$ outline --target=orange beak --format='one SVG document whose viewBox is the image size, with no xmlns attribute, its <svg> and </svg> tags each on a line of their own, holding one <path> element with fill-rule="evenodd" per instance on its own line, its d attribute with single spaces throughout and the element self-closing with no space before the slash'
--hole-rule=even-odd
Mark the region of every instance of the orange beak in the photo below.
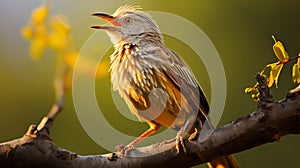
<svg viewBox="0 0 300 168">
<path fill-rule="evenodd" d="M 92 15 L 92 16 L 96 16 L 101 18 L 106 21 L 110 23 L 115 27 L 118 27 L 123 25 L 120 22 L 116 21 L 114 17 L 110 15 L 103 13 L 95 13 L 93 14 Z M 100 29 L 106 29 L 110 27 L 111 26 L 105 26 L 98 25 L 94 26 L 91 26 L 91 28 Z"/>
</svg>

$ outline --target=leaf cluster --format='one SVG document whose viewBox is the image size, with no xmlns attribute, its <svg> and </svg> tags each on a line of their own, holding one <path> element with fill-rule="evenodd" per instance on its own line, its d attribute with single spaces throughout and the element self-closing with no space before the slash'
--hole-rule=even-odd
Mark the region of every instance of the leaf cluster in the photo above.
<svg viewBox="0 0 300 168">
<path fill-rule="evenodd" d="M 55 53 L 57 60 L 57 72 L 56 77 L 63 81 L 64 88 L 70 88 L 72 81 L 72 73 L 78 59 L 78 52 L 72 47 L 71 27 L 68 22 L 66 17 L 63 15 L 59 15 L 49 16 L 49 2 L 38 7 L 33 10 L 28 22 L 21 30 L 22 36 L 30 42 L 29 52 L 32 59 L 35 60 L 39 60 L 47 48 L 51 50 Z M 81 73 L 91 75 L 94 69 L 97 69 L 97 73 L 94 75 L 98 78 L 103 77 L 108 73 L 109 63 L 106 61 L 102 61 L 99 65 L 97 61 L 82 57 L 80 65 L 81 65 L 80 70 Z M 56 78 L 55 85 L 58 83 Z"/>
<path fill-rule="evenodd" d="M 272 37 L 274 40 L 273 51 L 278 61 L 273 63 L 268 64 L 264 67 L 260 73 L 260 75 L 264 76 L 266 79 L 269 88 L 273 86 L 275 83 L 276 88 L 278 88 L 278 82 L 281 71 L 284 65 L 289 62 L 295 59 L 299 60 L 293 65 L 292 74 L 292 79 L 294 83 L 299 84 L 300 84 L 300 55 L 295 57 L 289 57 L 289 55 L 285 49 L 285 48 L 282 42 L 276 40 L 276 39 L 273 35 Z M 258 91 L 258 84 L 257 82 L 254 86 L 246 88 L 244 93 L 250 93 L 252 98 L 256 101 L 260 100 L 259 99 L 260 95 Z M 267 70 L 269 70 L 269 73 L 266 73 Z"/>
</svg>

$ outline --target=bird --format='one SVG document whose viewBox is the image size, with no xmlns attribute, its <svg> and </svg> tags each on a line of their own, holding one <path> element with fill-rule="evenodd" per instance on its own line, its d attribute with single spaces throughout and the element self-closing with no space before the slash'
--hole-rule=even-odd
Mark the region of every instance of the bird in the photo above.
<svg viewBox="0 0 300 168">
<path fill-rule="evenodd" d="M 186 148 L 184 142 L 184 135 L 194 135 L 189 139 L 194 141 L 201 130 L 208 130 L 214 128 L 209 121 L 208 114 L 210 110 L 208 101 L 203 91 L 195 77 L 182 58 L 164 44 L 163 36 L 157 24 L 148 13 L 143 11 L 140 6 L 125 5 L 118 8 L 112 15 L 100 12 L 91 14 L 108 22 L 108 24 L 91 26 L 91 28 L 105 30 L 113 44 L 115 50 L 110 57 L 110 80 L 112 84 L 113 90 L 118 92 L 134 115 L 141 120 L 147 122 L 150 128 L 126 146 L 122 148 L 122 152 L 127 151 L 132 149 L 145 138 L 156 132 L 163 126 L 177 130 L 176 141 L 176 148 L 178 152 L 183 150 L 186 154 Z M 212 160 L 208 165 L 211 167 L 223 166 L 224 167 L 235 168 L 239 167 L 239 162 L 231 155 L 229 155 Z"/>
</svg>

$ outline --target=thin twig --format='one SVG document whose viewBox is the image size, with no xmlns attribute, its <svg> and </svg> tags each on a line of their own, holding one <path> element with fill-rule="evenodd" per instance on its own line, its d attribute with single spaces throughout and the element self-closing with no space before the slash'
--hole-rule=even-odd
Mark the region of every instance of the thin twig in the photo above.
<svg viewBox="0 0 300 168">
<path fill-rule="evenodd" d="M 37 127 L 35 132 L 34 133 L 39 136 L 45 137 L 49 139 L 50 139 L 49 134 L 50 127 L 52 126 L 54 120 L 61 111 L 62 111 L 64 99 L 65 90 L 66 76 L 68 72 L 69 68 L 68 65 L 63 62 L 63 60 L 59 60 L 57 68 L 57 73 L 54 82 L 54 86 L 56 99 L 56 103 L 54 104 L 49 112 L 46 117 L 43 118 Z"/>
</svg>

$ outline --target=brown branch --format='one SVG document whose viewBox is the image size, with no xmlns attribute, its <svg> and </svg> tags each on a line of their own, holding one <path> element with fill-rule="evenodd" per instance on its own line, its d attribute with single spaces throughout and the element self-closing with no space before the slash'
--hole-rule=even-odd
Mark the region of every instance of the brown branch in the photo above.
<svg viewBox="0 0 300 168">
<path fill-rule="evenodd" d="M 188 167 L 207 162 L 212 159 L 224 155 L 232 154 L 246 150 L 266 143 L 279 141 L 280 137 L 289 134 L 300 134 L 300 87 L 289 92 L 284 100 L 274 101 L 273 97 L 262 77 L 256 76 L 260 86 L 261 100 L 256 111 L 233 122 L 216 129 L 208 138 L 201 142 L 197 141 L 191 141 L 185 140 L 187 150 L 187 154 L 177 153 L 175 145 L 175 141 L 164 142 L 141 148 L 130 151 L 126 157 L 120 158 L 114 153 L 100 155 L 82 156 L 55 146 L 49 138 L 45 138 L 38 133 L 35 126 L 31 126 L 27 132 L 22 138 L 0 144 L 0 163 L 1 167 L 87 167 L 172 167 Z M 147 157 L 133 157 L 136 156 L 142 156 L 147 154 Z"/>
</svg>

